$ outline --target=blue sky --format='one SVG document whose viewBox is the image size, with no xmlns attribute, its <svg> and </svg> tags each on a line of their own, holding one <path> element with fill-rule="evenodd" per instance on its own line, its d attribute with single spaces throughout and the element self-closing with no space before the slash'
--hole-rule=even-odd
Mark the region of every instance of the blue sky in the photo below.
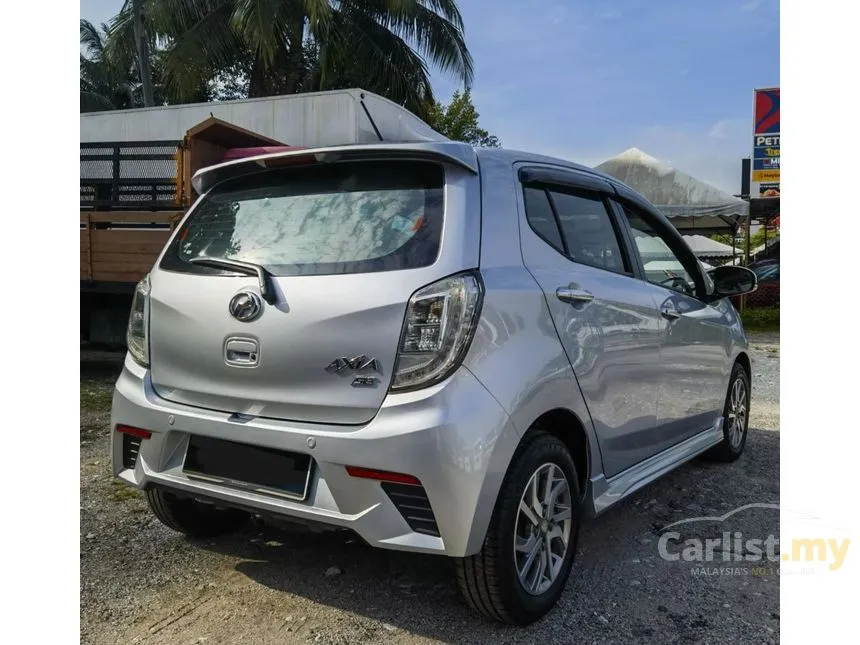
<svg viewBox="0 0 860 645">
<path fill-rule="evenodd" d="M 755 87 L 779 86 L 779 0 L 561 0 L 530 3 L 504 3 L 498 0 L 460 0 L 468 45 L 475 61 L 473 100 L 481 116 L 481 125 L 500 138 L 504 147 L 543 152 L 593 166 L 633 146 L 729 193 L 740 192 L 740 159 L 751 151 L 752 92 Z M 81 0 L 81 16 L 97 23 L 108 20 L 122 6 L 122 0 Z M 446 101 L 457 86 L 449 79 L 434 73 L 434 87 L 439 98 Z"/>
</svg>

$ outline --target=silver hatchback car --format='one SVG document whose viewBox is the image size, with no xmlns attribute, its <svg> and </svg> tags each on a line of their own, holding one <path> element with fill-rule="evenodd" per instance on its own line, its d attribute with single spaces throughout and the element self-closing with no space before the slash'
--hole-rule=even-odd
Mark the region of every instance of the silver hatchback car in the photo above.
<svg viewBox="0 0 860 645">
<path fill-rule="evenodd" d="M 612 178 L 559 159 L 505 150 L 479 149 L 453 142 L 345 146 L 289 151 L 216 165 L 194 176 L 200 198 L 187 214 L 148 275 L 137 288 L 128 328 L 128 354 L 114 394 L 112 460 L 116 476 L 146 492 L 152 511 L 164 524 L 191 536 L 210 536 L 235 529 L 251 516 L 351 529 L 372 546 L 455 558 L 459 586 L 473 609 L 500 621 L 526 625 L 554 606 L 572 569 L 580 523 L 702 452 L 727 462 L 739 458 L 745 446 L 750 402 L 750 361 L 745 331 L 729 298 L 756 289 L 756 275 L 741 267 L 721 267 L 707 273 L 669 222 L 641 196 Z"/>
</svg>

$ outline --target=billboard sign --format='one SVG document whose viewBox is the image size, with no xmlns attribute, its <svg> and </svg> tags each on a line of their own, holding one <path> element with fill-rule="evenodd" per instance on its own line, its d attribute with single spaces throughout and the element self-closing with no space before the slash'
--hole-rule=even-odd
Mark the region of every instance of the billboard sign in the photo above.
<svg viewBox="0 0 860 645">
<path fill-rule="evenodd" d="M 753 153 L 751 166 L 750 199 L 765 199 L 780 198 L 780 88 L 768 88 L 754 90 L 754 104 Z"/>
</svg>

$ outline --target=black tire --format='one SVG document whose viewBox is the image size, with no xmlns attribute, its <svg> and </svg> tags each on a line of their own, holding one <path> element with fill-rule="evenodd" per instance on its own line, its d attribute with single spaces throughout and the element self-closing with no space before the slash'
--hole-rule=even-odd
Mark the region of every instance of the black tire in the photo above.
<svg viewBox="0 0 860 645">
<path fill-rule="evenodd" d="M 740 457 L 744 450 L 748 433 L 751 392 L 749 375 L 743 365 L 736 363 L 733 368 L 730 379 L 724 407 L 723 420 L 723 439 L 720 443 L 704 454 L 708 459 L 726 463 L 734 462 Z M 730 415 L 732 411 L 732 394 L 738 380 L 745 396 L 745 409 L 739 441 L 732 441 L 732 425 Z"/>
<path fill-rule="evenodd" d="M 467 603 L 476 611 L 496 621 L 519 625 L 529 624 L 541 618 L 556 604 L 563 591 L 575 557 L 580 525 L 580 494 L 575 464 L 564 443 L 548 433 L 533 429 L 525 438 L 514 457 L 501 487 L 486 536 L 480 553 L 456 560 L 458 585 Z M 571 523 L 567 549 L 557 576 L 548 589 L 539 595 L 533 595 L 526 590 L 519 578 L 514 557 L 514 547 L 520 501 L 534 473 L 549 462 L 561 469 L 568 483 L 570 495 Z"/>
<path fill-rule="evenodd" d="M 190 537 L 201 538 L 218 536 L 238 530 L 248 519 L 248 514 L 242 511 L 231 509 L 218 509 L 212 506 L 198 502 L 190 498 L 182 497 L 158 488 L 152 488 L 145 491 L 150 508 L 156 517 L 166 526 Z"/>
</svg>

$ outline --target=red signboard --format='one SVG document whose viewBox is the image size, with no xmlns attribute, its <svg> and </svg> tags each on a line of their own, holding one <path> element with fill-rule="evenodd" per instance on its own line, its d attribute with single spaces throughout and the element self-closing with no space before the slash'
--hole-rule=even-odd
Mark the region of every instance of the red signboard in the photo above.
<svg viewBox="0 0 860 645">
<path fill-rule="evenodd" d="M 780 197 L 780 88 L 764 88 L 754 90 L 754 106 L 753 151 L 751 164 L 750 199 L 771 199 Z"/>
<path fill-rule="evenodd" d="M 774 89 L 768 89 L 756 90 L 755 103 L 755 116 L 754 114 L 755 125 L 754 134 L 772 134 L 780 132 L 780 91 L 778 87 Z"/>
</svg>

